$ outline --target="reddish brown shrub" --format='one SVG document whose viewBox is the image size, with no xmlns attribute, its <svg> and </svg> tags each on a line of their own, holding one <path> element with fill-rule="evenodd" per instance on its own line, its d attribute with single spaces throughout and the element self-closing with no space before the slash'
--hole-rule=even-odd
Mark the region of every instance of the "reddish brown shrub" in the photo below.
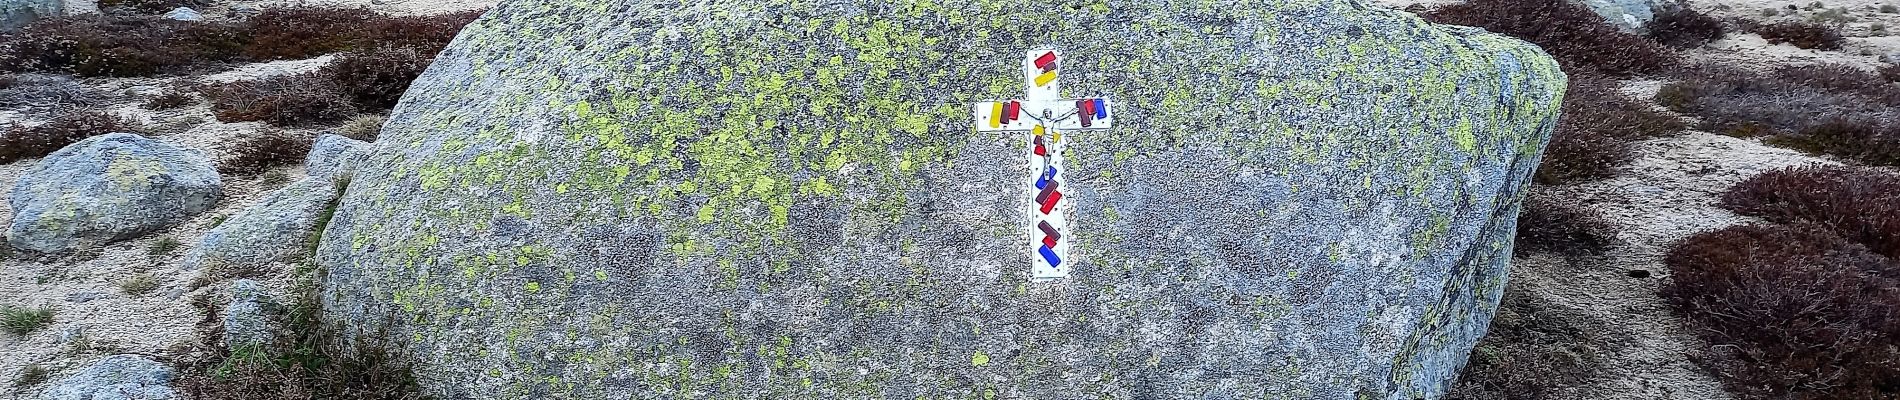
<svg viewBox="0 0 1900 400">
<path fill-rule="evenodd" d="M 65 113 L 46 123 L 34 127 L 13 126 L 0 132 L 0 164 L 9 163 L 23 159 L 42 157 L 61 148 L 93 136 L 111 133 L 136 131 L 140 129 L 136 122 L 113 114 L 90 110 L 79 110 Z"/>
<path fill-rule="evenodd" d="M 1676 111 L 1697 116 L 1701 121 L 1700 128 L 1717 133 L 1743 137 L 1779 134 L 1793 134 L 1836 118 L 1884 120 L 1894 115 L 1894 108 L 1867 94 L 1870 90 L 1838 90 L 1829 87 L 1859 78 L 1837 79 L 1811 76 L 1831 67 L 1822 66 L 1785 69 L 1777 73 L 1765 74 L 1721 66 L 1700 66 L 1682 71 L 1683 80 L 1665 85 L 1654 100 Z"/>
<path fill-rule="evenodd" d="M 1615 230 L 1612 225 L 1595 212 L 1563 199 L 1534 188 L 1524 201 L 1522 210 L 1517 219 L 1516 249 L 1525 252 L 1541 252 L 1580 255 L 1600 252 L 1613 242 Z"/>
<path fill-rule="evenodd" d="M 1726 27 L 1720 20 L 1700 13 L 1686 7 L 1679 7 L 1658 13 L 1646 28 L 1648 37 L 1662 44 L 1682 48 L 1693 48 L 1720 39 L 1726 35 Z"/>
<path fill-rule="evenodd" d="M 1900 64 L 1885 64 L 1876 70 L 1882 78 L 1889 82 L 1900 82 Z"/>
<path fill-rule="evenodd" d="M 1458 380 L 1445 398 L 1456 400 L 1539 400 L 1561 398 L 1562 388 L 1585 384 L 1605 372 L 1602 362 L 1618 349 L 1616 344 L 1624 341 L 1610 325 L 1588 313 L 1542 299 L 1524 289 L 1522 284 L 1514 282 L 1506 286 L 1503 297 L 1484 337 L 1473 349 L 1468 365 L 1460 372 Z"/>
<path fill-rule="evenodd" d="M 378 18 L 366 28 L 366 41 L 358 47 L 364 48 L 383 47 L 406 47 L 413 48 L 427 59 L 431 59 L 452 41 L 463 28 L 487 11 L 484 9 L 445 14 L 422 16 L 401 16 Z"/>
<path fill-rule="evenodd" d="M 1749 398 L 1824 399 L 1878 399 L 1900 395 L 1900 363 L 1900 349 L 1893 345 L 1900 336 L 1900 280 L 1900 265 L 1813 225 L 1788 226 L 1741 226 L 1695 235 L 1677 244 L 1665 257 L 1673 275 L 1661 293 L 1682 315 L 1701 326 L 1696 331 L 1714 346 L 1699 361 L 1728 380 L 1729 388 Z"/>
<path fill-rule="evenodd" d="M 1791 21 L 1768 24 L 1760 24 L 1752 26 L 1752 31 L 1760 35 L 1771 44 L 1777 44 L 1786 43 L 1804 49 L 1837 50 L 1841 49 L 1845 40 L 1838 30 L 1830 26 L 1816 23 Z"/>
<path fill-rule="evenodd" d="M 1766 143 L 1817 154 L 1827 154 L 1845 158 L 1871 165 L 1893 166 L 1900 165 L 1900 127 L 1878 121 L 1836 118 L 1791 134 L 1786 134 L 1766 139 Z"/>
<path fill-rule="evenodd" d="M 314 135 L 299 134 L 276 130 L 268 130 L 246 136 L 234 142 L 224 150 L 225 155 L 219 163 L 218 169 L 221 173 L 241 175 L 254 175 L 279 166 L 292 165 L 302 162 L 311 149 L 315 139 Z"/>
<path fill-rule="evenodd" d="M 1743 215 L 1755 216 L 1782 223 L 1811 223 L 1829 228 L 1846 238 L 1889 257 L 1900 257 L 1900 176 L 1868 168 L 1817 165 L 1791 168 L 1763 173 L 1735 185 L 1722 197 L 1721 206 Z"/>
<path fill-rule="evenodd" d="M 185 72 L 206 63 L 232 60 L 236 55 L 236 44 L 243 41 L 241 34 L 235 27 L 219 23 L 175 21 L 159 17 L 86 15 L 39 20 L 0 40 L 0 70 L 20 72 L 33 71 L 68 73 L 84 76 L 146 76 L 164 73 Z"/>
<path fill-rule="evenodd" d="M 1519 38 L 1537 44 L 1563 64 L 1566 71 L 1577 72 L 1592 70 L 1614 76 L 1627 76 L 1660 72 L 1677 63 L 1677 56 L 1661 45 L 1646 38 L 1624 32 L 1608 24 L 1597 14 L 1579 3 L 1561 0 L 1471 0 L 1466 2 L 1438 7 L 1422 15 L 1430 22 L 1480 27 L 1494 32 Z"/>
<path fill-rule="evenodd" d="M 1900 105 L 1900 92 L 1876 71 L 1869 71 L 1850 65 L 1830 63 L 1780 67 L 1774 71 L 1775 77 L 1785 83 L 1829 90 L 1859 93 L 1872 100 L 1891 105 Z"/>
<path fill-rule="evenodd" d="M 317 72 L 244 81 L 240 81 L 206 88 L 205 93 L 212 103 L 212 109 L 218 120 L 225 122 L 260 121 L 282 126 L 297 126 L 340 121 L 353 116 L 357 111 L 343 90 L 334 80 Z"/>
<path fill-rule="evenodd" d="M 1679 119 L 1656 111 L 1623 95 L 1615 89 L 1616 81 L 1580 74 L 1574 75 L 1562 105 L 1562 116 L 1545 151 L 1544 158 L 1535 177 L 1538 183 L 1549 184 L 1571 183 L 1606 178 L 1613 175 L 1617 167 L 1627 164 L 1632 159 L 1631 142 L 1640 139 L 1678 134 L 1687 126 Z"/>
<path fill-rule="evenodd" d="M 410 84 L 415 79 L 430 65 L 433 56 L 408 47 L 383 47 L 372 50 L 351 52 L 340 56 L 321 70 L 321 74 L 335 80 L 344 90 L 348 91 L 352 99 L 359 108 L 375 110 L 386 110 L 395 106 Z"/>
<path fill-rule="evenodd" d="M 304 59 L 353 48 L 362 40 L 364 27 L 381 15 L 364 8 L 276 7 L 264 9 L 245 23 L 251 40 L 242 53 L 255 60 Z"/>
</svg>

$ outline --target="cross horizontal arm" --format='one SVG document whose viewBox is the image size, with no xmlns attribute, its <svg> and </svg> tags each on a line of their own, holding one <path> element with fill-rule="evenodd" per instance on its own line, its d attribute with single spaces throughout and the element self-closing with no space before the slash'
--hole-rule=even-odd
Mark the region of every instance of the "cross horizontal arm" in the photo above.
<svg viewBox="0 0 1900 400">
<path fill-rule="evenodd" d="M 1088 98 L 1084 99 L 1065 99 L 1050 101 L 1013 100 L 975 103 L 972 110 L 978 132 L 1014 132 L 1029 131 L 1039 124 L 1047 128 L 1070 131 L 1107 129 L 1113 126 L 1114 117 L 1110 101 L 1106 98 Z"/>
</svg>

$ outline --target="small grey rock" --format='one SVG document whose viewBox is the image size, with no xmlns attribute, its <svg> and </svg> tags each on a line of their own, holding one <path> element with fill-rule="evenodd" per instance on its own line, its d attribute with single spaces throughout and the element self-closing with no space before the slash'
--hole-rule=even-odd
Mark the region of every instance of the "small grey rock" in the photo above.
<svg viewBox="0 0 1900 400">
<path fill-rule="evenodd" d="M 24 173 L 11 190 L 9 203 L 16 213 L 7 233 L 8 241 L 13 247 L 47 253 L 71 251 L 86 243 L 104 244 L 168 228 L 213 207 L 221 196 L 221 181 L 213 163 L 198 152 L 130 133 L 114 133 L 89 138 L 56 151 L 39 161 Z"/>
<path fill-rule="evenodd" d="M 231 292 L 234 300 L 224 309 L 223 320 L 225 330 L 223 338 L 228 348 L 233 350 L 246 347 L 268 345 L 272 341 L 277 324 L 275 320 L 280 307 L 270 295 L 265 292 L 261 285 L 254 281 L 245 279 L 233 282 Z"/>
<path fill-rule="evenodd" d="M 74 303 L 83 303 L 95 300 L 104 297 L 104 294 L 96 292 L 81 292 L 77 293 L 72 293 L 67 295 L 67 301 Z"/>
<path fill-rule="evenodd" d="M 178 398 L 178 393 L 170 386 L 177 373 L 171 366 L 140 356 L 132 355 L 114 355 L 94 362 L 70 377 L 59 380 L 39 395 L 40 400 L 165 400 Z"/>
<path fill-rule="evenodd" d="M 164 15 L 165 18 L 182 21 L 202 21 L 204 18 L 200 13 L 190 8 L 184 7 L 177 7 Z"/>
<path fill-rule="evenodd" d="M 0 0 L 0 32 L 12 32 L 40 18 L 52 17 L 60 15 L 64 1 L 60 0 Z"/>
<path fill-rule="evenodd" d="M 308 176 L 329 180 L 348 179 L 354 169 L 354 165 L 362 158 L 366 151 L 368 143 L 334 134 L 327 133 L 319 136 L 306 158 L 306 168 Z"/>
<path fill-rule="evenodd" d="M 331 204 L 337 195 L 336 185 L 325 179 L 311 177 L 302 179 L 276 191 L 264 199 L 242 210 L 208 232 L 186 256 L 183 267 L 187 272 L 210 266 L 248 268 L 265 266 L 271 263 L 288 260 L 305 253 L 306 240 L 313 234 L 320 216 Z"/>
</svg>

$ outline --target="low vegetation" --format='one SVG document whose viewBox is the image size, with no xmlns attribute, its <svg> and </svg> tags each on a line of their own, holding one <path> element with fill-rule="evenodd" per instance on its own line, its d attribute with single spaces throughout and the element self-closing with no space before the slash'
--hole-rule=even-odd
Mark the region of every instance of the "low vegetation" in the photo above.
<svg viewBox="0 0 1900 400">
<path fill-rule="evenodd" d="M 1811 224 L 1827 228 L 1844 238 L 1890 258 L 1900 258 L 1900 176 L 1869 168 L 1818 165 L 1784 169 L 1757 175 L 1734 186 L 1721 197 L 1721 206 L 1742 215 L 1753 216 L 1784 224 Z"/>
<path fill-rule="evenodd" d="M 1646 27 L 1648 37 L 1665 45 L 1681 48 L 1694 48 L 1722 38 L 1727 34 L 1727 28 L 1723 22 L 1689 8 L 1679 6 L 1657 13 Z"/>
<path fill-rule="evenodd" d="M 46 382 L 50 377 L 51 371 L 44 367 L 39 365 L 30 365 L 23 368 L 12 384 L 17 388 L 26 388 Z"/>
<path fill-rule="evenodd" d="M 148 255 L 157 256 L 168 255 L 176 251 L 182 244 L 179 240 L 170 236 L 164 236 L 150 244 L 147 250 Z"/>
<path fill-rule="evenodd" d="M 1549 143 L 1535 178 L 1539 184 L 1566 184 L 1603 179 L 1614 175 L 1617 168 L 1628 163 L 1633 158 L 1631 142 L 1642 139 L 1675 135 L 1686 129 L 1686 124 L 1674 117 L 1657 111 L 1618 92 L 1615 81 L 1587 75 L 1575 75 L 1572 80 L 1562 106 L 1562 114 Z"/>
<path fill-rule="evenodd" d="M 242 175 L 255 175 L 276 167 L 298 164 L 308 154 L 316 139 L 310 135 L 276 130 L 266 130 L 240 139 L 225 149 L 225 154 L 218 166 L 220 173 Z"/>
<path fill-rule="evenodd" d="M 52 322 L 54 317 L 55 311 L 50 308 L 42 307 L 34 308 L 9 305 L 0 305 L 0 329 L 12 334 L 22 336 L 27 335 L 39 330 Z"/>
<path fill-rule="evenodd" d="M 1558 253 L 1568 255 L 1580 255 L 1600 252 L 1611 244 L 1614 238 L 1615 227 L 1593 211 L 1541 190 L 1533 189 L 1524 201 L 1523 208 L 1517 220 L 1515 249 L 1520 252 Z"/>
<path fill-rule="evenodd" d="M 1743 225 L 1692 236 L 1672 248 L 1665 259 L 1673 274 L 1661 293 L 1684 317 L 1700 326 L 1694 330 L 1712 345 L 1697 361 L 1721 374 L 1729 389 L 1747 398 L 1818 399 L 1873 399 L 1900 396 L 1900 349 L 1894 346 L 1900 330 L 1893 320 L 1900 310 L 1900 265 L 1817 224 L 1799 223 L 1790 225 Z"/>
<path fill-rule="evenodd" d="M 1677 64 L 1678 57 L 1663 45 L 1644 37 L 1624 32 L 1604 21 L 1602 17 L 1580 3 L 1562 0 L 1471 0 L 1463 3 L 1440 6 L 1421 15 L 1430 22 L 1480 27 L 1490 31 L 1516 37 L 1538 45 L 1563 64 L 1565 71 L 1573 73 L 1592 72 L 1618 77 L 1659 73 Z"/>
<path fill-rule="evenodd" d="M 1841 50 L 1846 40 L 1835 27 L 1814 22 L 1785 21 L 1767 24 L 1751 23 L 1743 25 L 1746 30 L 1759 34 L 1771 44 L 1788 44 L 1804 49 L 1831 50 Z"/>
<path fill-rule="evenodd" d="M 379 136 L 381 129 L 388 119 L 387 115 L 362 115 L 347 123 L 336 131 L 341 136 L 366 142 L 375 142 Z"/>
<path fill-rule="evenodd" d="M 425 53 L 413 47 L 379 47 L 369 50 L 345 53 L 321 69 L 318 73 L 333 80 L 346 91 L 356 106 L 366 109 L 386 110 L 395 106 L 412 81 L 422 74 L 433 60 L 433 53 Z"/>
<path fill-rule="evenodd" d="M 1663 86 L 1656 97 L 1657 102 L 1676 111 L 1698 117 L 1702 130 L 1739 137 L 1768 137 L 1769 143 L 1845 158 L 1873 165 L 1900 165 L 1900 129 L 1894 126 L 1900 115 L 1900 90 L 1874 72 L 1844 65 L 1817 64 L 1787 67 L 1764 73 L 1726 67 L 1700 66 L 1684 71 L 1681 80 Z"/>
<path fill-rule="evenodd" d="M 202 296 L 194 301 L 204 313 L 200 325 L 200 337 L 205 338 L 184 353 L 206 355 L 184 361 L 177 387 L 189 398 L 202 400 L 289 399 L 426 399 L 409 368 L 388 350 L 371 343 L 355 343 L 343 338 L 338 328 L 319 319 L 320 305 L 313 275 L 318 273 L 314 267 L 301 268 L 295 296 L 287 307 L 288 313 L 282 338 L 268 345 L 228 349 L 221 341 L 223 327 L 220 308 Z"/>
<path fill-rule="evenodd" d="M 221 122 L 261 121 L 280 126 L 306 126 L 339 122 L 357 114 L 357 109 L 347 96 L 345 89 L 326 76 L 314 72 L 253 80 L 241 81 L 205 88 L 205 96 L 210 99 L 215 116 Z"/>
<path fill-rule="evenodd" d="M 39 72 L 68 73 L 83 76 L 149 76 L 200 71 L 228 63 L 310 58 L 326 54 L 385 46 L 409 47 L 432 57 L 465 25 L 481 14 L 482 10 L 432 16 L 390 16 L 359 8 L 293 7 L 271 7 L 244 21 L 176 21 L 153 15 L 91 14 L 38 20 L 12 35 L 0 36 L 0 72 Z M 155 0 L 131 2 L 141 4 L 167 2 Z"/>
<path fill-rule="evenodd" d="M 124 279 L 118 282 L 118 287 L 121 293 L 128 296 L 137 297 L 151 293 L 159 287 L 159 283 L 153 275 L 142 273 Z"/>
<path fill-rule="evenodd" d="M 1600 375 L 1601 364 L 1616 341 L 1608 325 L 1580 311 L 1541 301 L 1517 283 L 1507 287 L 1486 336 L 1476 345 L 1458 381 L 1445 398 L 1452 399 L 1492 399 L 1537 400 L 1559 398 L 1555 392 L 1563 388 L 1581 385 Z"/>
<path fill-rule="evenodd" d="M 134 121 L 106 112 L 91 110 L 76 110 L 66 112 L 40 125 L 30 127 L 17 125 L 0 130 L 0 165 L 24 159 L 42 157 L 66 146 L 94 136 L 120 132 L 132 132 L 142 130 Z"/>
</svg>

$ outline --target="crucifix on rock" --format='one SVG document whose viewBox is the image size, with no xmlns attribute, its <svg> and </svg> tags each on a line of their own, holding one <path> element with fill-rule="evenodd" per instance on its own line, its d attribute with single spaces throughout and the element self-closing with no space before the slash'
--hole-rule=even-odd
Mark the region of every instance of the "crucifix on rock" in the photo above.
<svg viewBox="0 0 1900 400">
<path fill-rule="evenodd" d="M 1060 150 L 1064 132 L 1108 129 L 1113 121 L 1107 98 L 1063 99 L 1059 92 L 1058 67 L 1061 56 L 1059 51 L 1052 49 L 1041 49 L 1028 52 L 1022 65 L 1027 88 L 1025 99 L 976 103 L 972 112 L 979 132 L 1028 133 L 1027 159 L 1034 176 L 1026 190 L 1032 201 L 1031 219 L 1027 222 L 1030 240 L 1028 247 L 1036 257 L 1030 272 L 1031 281 L 1043 282 L 1059 280 L 1068 276 L 1069 266 L 1064 262 L 1069 258 L 1070 245 L 1063 235 L 1069 229 L 1068 202 L 1063 199 L 1062 184 L 1066 167 Z"/>
</svg>

